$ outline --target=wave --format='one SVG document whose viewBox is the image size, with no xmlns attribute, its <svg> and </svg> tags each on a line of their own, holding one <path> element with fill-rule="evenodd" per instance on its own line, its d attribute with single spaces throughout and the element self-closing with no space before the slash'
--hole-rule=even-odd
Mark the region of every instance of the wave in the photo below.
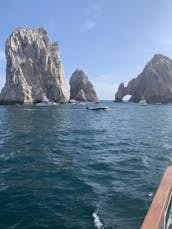
<svg viewBox="0 0 172 229">
<path fill-rule="evenodd" d="M 104 226 L 100 219 L 100 217 L 98 215 L 98 210 L 96 210 L 92 215 L 94 219 L 94 224 L 97 229 L 104 229 Z"/>
</svg>

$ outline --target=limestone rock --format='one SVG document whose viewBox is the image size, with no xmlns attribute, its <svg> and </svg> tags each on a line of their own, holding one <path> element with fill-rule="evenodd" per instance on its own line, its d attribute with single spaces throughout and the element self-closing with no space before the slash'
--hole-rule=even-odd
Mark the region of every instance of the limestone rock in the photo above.
<svg viewBox="0 0 172 229">
<path fill-rule="evenodd" d="M 69 98 L 68 103 L 77 104 L 78 102 L 78 101 L 74 99 L 70 99 Z"/>
<path fill-rule="evenodd" d="M 117 102 L 121 102 L 121 98 L 123 98 L 123 95 L 127 93 L 126 92 L 125 93 L 126 89 L 124 85 L 124 83 L 121 83 L 119 86 L 118 91 L 115 96 L 115 101 Z"/>
<path fill-rule="evenodd" d="M 59 54 L 59 50 L 57 42 L 52 43 L 48 36 L 47 32 L 44 28 L 30 29 L 18 28 L 10 35 L 6 42 L 6 47 L 5 47 L 7 63 L 6 72 L 6 83 L 0 94 L 0 104 L 30 103 L 34 103 L 40 101 L 42 97 L 42 94 L 46 94 L 47 97 L 52 101 L 60 102 L 64 103 L 67 99 L 67 91 L 64 74 L 63 67 L 60 60 Z"/>
<path fill-rule="evenodd" d="M 115 101 L 119 102 L 122 101 L 123 97 L 126 95 L 131 95 L 130 101 L 137 102 L 139 102 L 143 97 L 146 99 L 147 103 L 163 103 L 172 102 L 172 60 L 169 58 L 165 56 L 158 54 L 157 53 L 145 67 L 141 74 L 138 75 L 137 78 L 133 79 L 128 83 L 127 87 L 124 87 L 124 84 L 120 84 L 118 91 L 115 95 Z"/>
<path fill-rule="evenodd" d="M 70 94 L 70 99 L 74 99 L 78 101 L 98 101 L 98 98 L 95 90 L 92 84 L 88 79 L 88 78 L 82 70 L 78 70 L 78 68 L 72 75 L 70 81 L 70 87 L 71 85 Z"/>
<path fill-rule="evenodd" d="M 76 96 L 75 95 L 75 100 L 79 101 L 83 101 L 86 102 L 87 100 L 84 92 L 83 89 L 80 89 Z"/>
</svg>

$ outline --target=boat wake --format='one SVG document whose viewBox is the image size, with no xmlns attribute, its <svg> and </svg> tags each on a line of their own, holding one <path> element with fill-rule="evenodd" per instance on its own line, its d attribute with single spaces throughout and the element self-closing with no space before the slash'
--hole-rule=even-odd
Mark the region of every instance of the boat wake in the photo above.
<svg viewBox="0 0 172 229">
<path fill-rule="evenodd" d="M 96 210 L 92 215 L 94 219 L 94 224 L 97 229 L 104 229 L 104 226 L 100 219 L 98 215 L 98 210 Z"/>
</svg>

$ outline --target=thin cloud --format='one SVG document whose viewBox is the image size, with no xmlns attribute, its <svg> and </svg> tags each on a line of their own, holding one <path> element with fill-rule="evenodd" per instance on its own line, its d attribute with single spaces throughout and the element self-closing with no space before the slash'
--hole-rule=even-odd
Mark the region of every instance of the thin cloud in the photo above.
<svg viewBox="0 0 172 229">
<path fill-rule="evenodd" d="M 91 3 L 91 4 L 88 9 L 88 12 L 89 16 L 93 17 L 93 15 L 95 19 L 96 18 L 100 17 L 102 13 L 102 9 L 100 3 L 101 2 L 95 2 Z"/>
<path fill-rule="evenodd" d="M 92 29 L 96 26 L 96 22 L 92 20 L 88 19 L 85 23 L 84 28 L 87 32 L 88 31 Z"/>
<path fill-rule="evenodd" d="M 87 31 L 91 30 L 96 27 L 98 20 L 100 17 L 102 13 L 102 9 L 101 8 L 100 3 L 96 2 L 93 2 L 93 4 L 92 2 L 86 10 L 86 15 L 87 13 L 86 19 L 84 23 L 84 27 L 83 25 L 85 31 Z"/>
</svg>

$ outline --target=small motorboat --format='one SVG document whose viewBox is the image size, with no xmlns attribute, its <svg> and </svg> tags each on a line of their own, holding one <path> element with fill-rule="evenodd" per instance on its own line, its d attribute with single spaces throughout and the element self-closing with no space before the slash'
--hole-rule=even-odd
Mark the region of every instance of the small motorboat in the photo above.
<svg viewBox="0 0 172 229">
<path fill-rule="evenodd" d="M 51 101 L 46 97 L 46 94 L 43 94 L 42 97 L 42 101 L 36 104 L 38 106 L 51 106 L 58 105 L 58 103 Z"/>
<path fill-rule="evenodd" d="M 87 107 L 88 110 L 108 110 L 111 108 L 108 106 L 99 106 L 101 105 L 97 106 L 99 105 L 95 105 L 91 107 Z"/>
<path fill-rule="evenodd" d="M 148 105 L 147 104 L 146 100 L 143 96 L 142 98 L 139 102 L 139 105 L 144 106 Z"/>
</svg>

